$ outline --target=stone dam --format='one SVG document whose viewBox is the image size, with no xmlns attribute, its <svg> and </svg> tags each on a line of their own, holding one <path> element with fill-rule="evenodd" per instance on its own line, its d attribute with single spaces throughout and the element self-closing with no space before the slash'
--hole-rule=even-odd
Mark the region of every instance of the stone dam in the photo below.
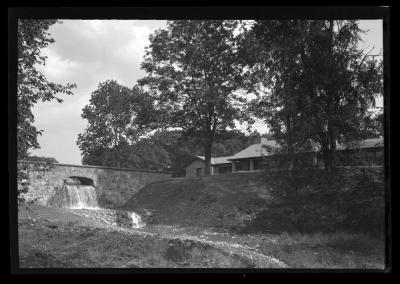
<svg viewBox="0 0 400 284">
<path fill-rule="evenodd" d="M 19 161 L 19 165 L 28 175 L 29 190 L 25 195 L 26 201 L 34 200 L 37 204 L 54 206 L 54 200 L 60 192 L 67 187 L 70 190 L 75 185 L 68 185 L 68 181 L 72 180 L 79 180 L 82 187 L 87 190 L 93 190 L 96 196 L 97 205 L 102 208 L 111 208 L 121 206 L 133 196 L 139 190 L 148 184 L 155 182 L 171 179 L 172 175 L 166 172 L 135 169 L 103 167 L 83 165 L 57 164 L 52 164 L 40 162 L 24 161 Z"/>
</svg>

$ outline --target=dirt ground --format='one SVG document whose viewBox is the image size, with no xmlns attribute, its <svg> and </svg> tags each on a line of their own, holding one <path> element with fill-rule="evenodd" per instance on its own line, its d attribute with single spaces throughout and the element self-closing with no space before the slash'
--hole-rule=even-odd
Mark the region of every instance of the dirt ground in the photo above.
<svg viewBox="0 0 400 284">
<path fill-rule="evenodd" d="M 343 233 L 329 236 L 318 234 L 312 236 L 281 234 L 237 234 L 218 229 L 162 225 L 149 225 L 139 229 L 135 229 L 123 224 L 117 224 L 109 219 L 110 214 L 109 210 L 74 210 L 34 205 L 28 211 L 25 207 L 20 208 L 18 217 L 19 241 L 19 259 L 21 268 L 52 268 L 56 267 L 67 268 L 172 268 L 361 268 L 384 269 L 383 245 L 379 241 L 369 239 L 363 236 L 351 235 Z"/>
<path fill-rule="evenodd" d="M 257 252 L 256 248 L 233 242 L 218 241 L 223 239 L 223 235 L 216 236 L 211 232 L 186 229 L 185 230 L 167 226 L 153 226 L 137 229 L 115 225 L 111 225 L 100 218 L 94 218 L 100 211 L 89 216 L 85 210 L 72 210 L 39 206 L 34 206 L 29 210 L 21 208 L 19 212 L 19 259 L 21 268 L 44 267 L 55 267 L 70 268 L 89 267 L 93 268 L 104 267 L 127 268 L 167 267 L 183 268 L 275 268 L 286 267 L 286 264 L 276 259 Z"/>
</svg>

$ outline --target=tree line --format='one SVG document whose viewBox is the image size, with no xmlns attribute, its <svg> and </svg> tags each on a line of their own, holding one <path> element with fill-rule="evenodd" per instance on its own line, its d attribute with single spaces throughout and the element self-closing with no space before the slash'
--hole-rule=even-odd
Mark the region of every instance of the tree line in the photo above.
<svg viewBox="0 0 400 284">
<path fill-rule="evenodd" d="M 167 22 L 166 28 L 159 29 L 149 36 L 150 44 L 147 48 L 141 67 L 146 73 L 145 77 L 137 81 L 133 88 L 122 86 L 114 80 L 103 81 L 92 94 L 89 104 L 82 110 L 82 117 L 88 120 L 88 127 L 79 135 L 77 143 L 82 152 L 84 164 L 148 168 L 153 169 L 171 169 L 177 173 L 182 172 L 183 164 L 196 155 L 205 155 L 205 173 L 210 174 L 211 156 L 231 155 L 256 141 L 257 134 L 245 135 L 236 129 L 236 122 L 245 123 L 250 126 L 258 119 L 262 119 L 270 128 L 270 135 L 275 138 L 290 157 L 305 147 L 319 146 L 322 152 L 325 168 L 329 172 L 335 169 L 336 142 L 343 143 L 382 134 L 383 113 L 375 115 L 371 110 L 375 105 L 375 100 L 383 94 L 383 66 L 380 54 L 373 54 L 360 48 L 361 37 L 363 33 L 356 20 L 264 20 L 250 21 L 228 20 L 178 20 Z M 28 110 L 38 99 L 47 100 L 53 99 L 57 93 L 71 94 L 72 85 L 57 85 L 44 81 L 51 88 L 43 94 L 35 93 L 36 87 L 18 90 L 19 103 L 23 98 L 30 103 L 22 103 Z M 36 130 L 32 129 L 30 136 L 26 136 L 22 131 L 17 132 L 22 155 L 27 152 L 22 150 L 36 147 L 35 141 Z M 36 37 L 43 40 L 42 47 L 52 41 L 44 36 L 51 22 L 37 21 Z M 17 126 L 32 125 L 33 116 L 25 111 L 25 117 Z M 21 49 L 25 47 L 29 39 L 24 39 Z M 30 30 L 29 35 L 35 37 L 35 33 Z"/>
</svg>

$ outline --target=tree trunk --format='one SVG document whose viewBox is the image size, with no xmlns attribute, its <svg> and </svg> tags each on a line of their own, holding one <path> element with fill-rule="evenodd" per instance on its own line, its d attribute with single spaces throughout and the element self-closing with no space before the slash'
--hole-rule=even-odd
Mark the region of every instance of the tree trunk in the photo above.
<svg viewBox="0 0 400 284">
<path fill-rule="evenodd" d="M 211 139 L 208 139 L 210 140 L 206 142 L 205 147 L 205 162 L 204 171 L 204 175 L 207 176 L 211 174 L 211 159 L 212 147 L 213 143 Z"/>
<path fill-rule="evenodd" d="M 335 129 L 331 118 L 335 116 L 334 97 L 335 91 L 334 84 L 330 83 L 327 85 L 328 103 L 328 119 L 327 132 L 328 130 L 327 137 L 327 149 L 326 157 L 328 167 L 326 167 L 328 172 L 332 172 L 334 168 L 334 156 L 336 149 L 336 136 Z M 333 60 L 332 56 L 333 50 L 333 31 L 334 21 L 330 19 L 329 24 L 329 35 L 330 39 L 329 46 L 329 65 L 333 65 Z"/>
<path fill-rule="evenodd" d="M 329 135 L 329 143 L 330 169 L 331 171 L 334 170 L 335 166 L 335 161 L 336 143 L 336 137 L 334 129 L 330 124 L 328 129 Z"/>
<path fill-rule="evenodd" d="M 325 170 L 329 173 L 331 173 L 333 168 L 332 162 L 331 151 L 329 148 L 322 150 L 323 159 Z"/>
<path fill-rule="evenodd" d="M 291 126 L 292 126 L 290 117 L 288 117 L 286 121 L 287 129 L 287 148 L 288 154 L 287 152 L 288 162 L 288 168 L 289 170 L 293 170 L 294 166 L 294 151 L 293 146 L 292 131 L 293 131 Z"/>
<path fill-rule="evenodd" d="M 333 172 L 332 171 L 332 161 L 330 145 L 329 140 L 328 133 L 325 133 L 322 138 L 321 145 L 321 149 L 324 166 L 325 170 L 329 173 Z"/>
</svg>

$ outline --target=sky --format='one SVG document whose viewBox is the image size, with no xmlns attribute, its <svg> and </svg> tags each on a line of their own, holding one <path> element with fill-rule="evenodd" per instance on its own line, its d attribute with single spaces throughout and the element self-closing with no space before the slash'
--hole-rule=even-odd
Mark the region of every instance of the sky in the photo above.
<svg viewBox="0 0 400 284">
<path fill-rule="evenodd" d="M 53 157 L 60 163 L 75 164 L 81 164 L 81 152 L 76 144 L 78 133 L 82 133 L 87 125 L 87 121 L 81 118 L 82 108 L 88 104 L 92 92 L 97 89 L 98 83 L 114 78 L 119 84 L 132 88 L 137 80 L 145 76 L 145 72 L 140 69 L 146 46 L 150 44 L 148 38 L 155 30 L 166 26 L 166 21 L 162 20 L 62 20 L 62 24 L 54 24 L 48 31 L 55 41 L 46 48 L 42 50 L 42 54 L 47 56 L 46 65 L 39 67 L 48 80 L 57 83 L 74 83 L 78 86 L 73 90 L 74 96 L 59 95 L 64 100 L 62 104 L 55 101 L 36 104 L 33 110 L 35 120 L 34 124 L 38 130 L 44 130 L 43 135 L 37 138 L 41 148 L 31 151 L 31 155 Z M 369 30 L 363 37 L 364 42 L 362 47 L 368 50 L 374 48 L 373 53 L 378 53 L 383 48 L 382 27 L 382 20 L 360 20 L 360 27 L 365 30 Z M 265 133 L 268 129 L 262 122 L 258 122 L 253 127 L 261 133 Z M 377 103 L 381 106 L 382 102 Z"/>
</svg>

